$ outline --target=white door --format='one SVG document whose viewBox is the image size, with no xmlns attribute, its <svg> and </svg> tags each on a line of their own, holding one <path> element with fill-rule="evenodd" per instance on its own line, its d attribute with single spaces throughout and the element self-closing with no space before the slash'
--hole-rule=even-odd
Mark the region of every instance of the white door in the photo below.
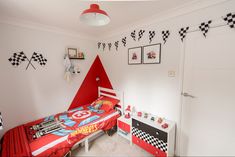
<svg viewBox="0 0 235 157">
<path fill-rule="evenodd" d="M 183 156 L 224 156 L 231 155 L 235 156 L 235 30 L 226 26 L 209 30 L 207 38 L 204 38 L 200 32 L 195 32 L 187 34 L 187 37 L 185 45 L 185 55 L 184 72 L 183 91 L 185 96 L 183 96 L 181 128 L 182 126 L 180 145 L 180 154 Z M 190 95 L 194 96 L 195 98 L 190 97 Z M 188 97 L 186 93 L 190 94 L 189 95 Z"/>
</svg>

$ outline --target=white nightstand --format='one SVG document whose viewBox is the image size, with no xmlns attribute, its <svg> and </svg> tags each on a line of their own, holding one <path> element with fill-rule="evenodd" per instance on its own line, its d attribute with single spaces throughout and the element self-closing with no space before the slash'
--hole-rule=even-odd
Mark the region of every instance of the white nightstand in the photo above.
<svg viewBox="0 0 235 157">
<path fill-rule="evenodd" d="M 131 131 L 131 118 L 128 119 L 124 117 L 124 115 L 120 117 L 119 117 L 117 121 L 117 126 L 118 126 L 117 130 L 118 136 L 119 134 L 122 138 L 123 137 L 131 142 L 131 133 L 130 135 Z"/>
</svg>

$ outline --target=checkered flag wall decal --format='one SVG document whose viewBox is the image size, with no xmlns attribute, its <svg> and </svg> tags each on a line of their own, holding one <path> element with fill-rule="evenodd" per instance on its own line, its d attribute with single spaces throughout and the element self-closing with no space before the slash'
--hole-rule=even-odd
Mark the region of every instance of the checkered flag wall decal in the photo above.
<svg viewBox="0 0 235 157">
<path fill-rule="evenodd" d="M 227 17 L 222 18 L 228 23 L 226 24 L 230 26 L 230 28 L 235 28 L 235 13 L 229 13 L 225 16 Z"/>
<path fill-rule="evenodd" d="M 183 41 L 186 36 L 187 32 L 189 29 L 189 27 L 185 27 L 187 28 L 181 28 L 179 32 L 180 37 L 182 42 L 183 42 Z"/>
<path fill-rule="evenodd" d="M 114 44 L 116 48 L 116 51 L 118 51 L 119 40 L 118 42 L 117 40 Z"/>
<path fill-rule="evenodd" d="M 210 28 L 210 24 L 212 23 L 211 19 L 210 21 L 201 23 L 201 26 L 200 24 L 199 28 L 203 34 L 205 38 Z"/>
<path fill-rule="evenodd" d="M 156 35 L 155 31 L 149 31 L 149 41 L 151 44 L 153 37 L 154 39 L 155 33 Z"/>
<path fill-rule="evenodd" d="M 143 36 L 145 32 L 145 30 L 140 30 L 138 34 L 139 35 L 138 40 L 139 41 Z"/>
<path fill-rule="evenodd" d="M 98 45 L 98 49 L 100 49 L 101 43 L 102 42 L 98 42 L 97 45 Z"/>
<path fill-rule="evenodd" d="M 168 30 L 164 31 L 162 31 L 162 38 L 164 42 L 164 44 L 165 44 L 167 40 L 170 35 L 170 31 Z"/>
<path fill-rule="evenodd" d="M 27 61 L 28 61 L 28 59 L 26 55 L 25 55 L 23 51 L 22 52 L 14 53 L 12 57 L 8 59 L 12 65 L 16 67 L 20 65 L 22 63 L 20 62 Z"/>
<path fill-rule="evenodd" d="M 0 113 L 0 130 L 4 129 L 3 128 L 3 122 L 1 112 Z"/>
<path fill-rule="evenodd" d="M 122 42 L 124 47 L 126 47 L 126 37 L 124 37 L 123 39 L 122 37 Z"/>
<path fill-rule="evenodd" d="M 37 62 L 42 66 L 46 65 L 47 61 L 48 60 L 44 58 L 42 54 L 34 52 L 30 60 L 36 61 Z"/>
<path fill-rule="evenodd" d="M 135 29 L 132 33 L 131 31 L 131 36 L 135 42 L 136 40 L 136 33 Z"/>
<path fill-rule="evenodd" d="M 109 52 L 111 50 L 112 44 L 113 43 L 108 43 Z"/>
<path fill-rule="evenodd" d="M 104 43 L 102 43 L 103 51 L 105 50 L 106 44 Z"/>
</svg>

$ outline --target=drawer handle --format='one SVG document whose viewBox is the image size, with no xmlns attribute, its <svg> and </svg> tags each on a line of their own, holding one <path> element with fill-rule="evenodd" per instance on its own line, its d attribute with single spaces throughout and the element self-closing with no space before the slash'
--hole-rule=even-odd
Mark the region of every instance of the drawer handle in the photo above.
<svg viewBox="0 0 235 157">
<path fill-rule="evenodd" d="M 158 150 L 157 152 L 156 150 L 155 154 L 159 154 Z"/>
<path fill-rule="evenodd" d="M 159 135 L 159 132 L 156 132 L 156 135 Z"/>
<path fill-rule="evenodd" d="M 138 141 L 137 139 L 137 143 L 140 143 L 139 139 Z"/>
<path fill-rule="evenodd" d="M 137 122 L 137 126 L 140 126 L 139 122 L 138 124 Z"/>
</svg>

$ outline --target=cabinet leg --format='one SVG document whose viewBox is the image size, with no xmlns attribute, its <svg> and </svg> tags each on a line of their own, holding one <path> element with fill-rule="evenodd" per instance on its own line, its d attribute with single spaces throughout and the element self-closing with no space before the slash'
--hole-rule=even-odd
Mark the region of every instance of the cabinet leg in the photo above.
<svg viewBox="0 0 235 157">
<path fill-rule="evenodd" d="M 88 152 L 89 150 L 89 146 L 88 139 L 86 139 L 85 142 L 85 152 Z"/>
</svg>

